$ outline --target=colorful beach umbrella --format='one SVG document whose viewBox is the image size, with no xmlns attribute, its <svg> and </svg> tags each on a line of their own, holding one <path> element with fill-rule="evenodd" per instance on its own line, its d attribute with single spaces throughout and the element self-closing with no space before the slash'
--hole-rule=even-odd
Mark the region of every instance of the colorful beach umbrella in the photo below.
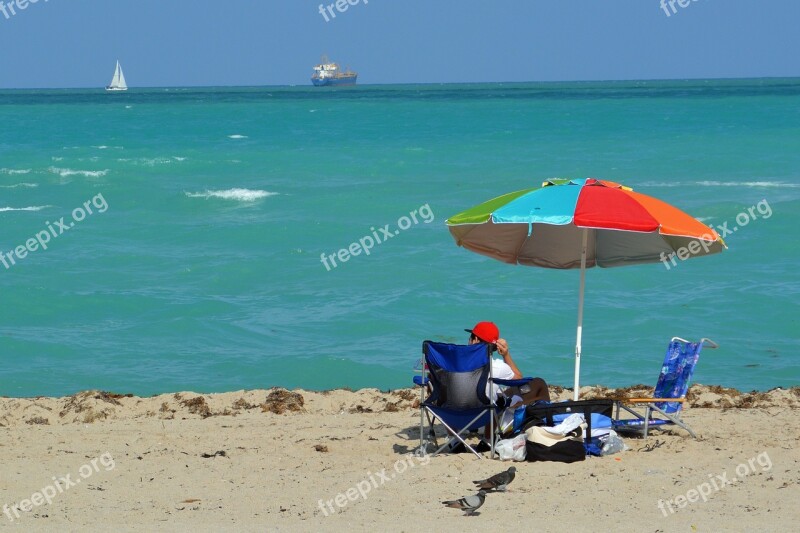
<svg viewBox="0 0 800 533">
<path fill-rule="evenodd" d="M 446 222 L 457 244 L 472 251 L 507 263 L 558 269 L 581 268 L 575 356 L 574 399 L 578 400 L 585 282 L 585 269 L 593 266 L 610 267 L 661 262 L 673 265 L 682 260 L 721 252 L 727 246 L 715 230 L 675 207 L 614 182 L 590 178 L 581 180 L 553 179 L 544 182 L 542 187 L 509 193 L 490 200 L 449 218 Z"/>
</svg>

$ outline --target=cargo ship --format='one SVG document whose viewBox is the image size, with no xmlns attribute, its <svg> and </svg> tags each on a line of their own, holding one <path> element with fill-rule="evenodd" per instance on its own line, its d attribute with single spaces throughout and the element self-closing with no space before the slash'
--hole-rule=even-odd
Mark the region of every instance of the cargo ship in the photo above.
<svg viewBox="0 0 800 533">
<path fill-rule="evenodd" d="M 323 56 L 320 64 L 316 65 L 311 80 L 314 86 L 343 86 L 356 84 L 358 73 L 351 71 L 348 68 L 342 71 L 337 63 L 331 62 L 328 60 L 327 56 Z"/>
</svg>

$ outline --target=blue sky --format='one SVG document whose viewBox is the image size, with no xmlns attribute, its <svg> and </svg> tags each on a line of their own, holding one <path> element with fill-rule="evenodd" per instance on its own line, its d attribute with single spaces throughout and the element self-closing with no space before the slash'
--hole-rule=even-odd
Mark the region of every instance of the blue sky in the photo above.
<svg viewBox="0 0 800 533">
<path fill-rule="evenodd" d="M 657 0 L 391 0 L 362 0 L 327 22 L 319 12 L 320 0 L 38 0 L 6 18 L 0 11 L 0 88 L 54 87 L 100 87 L 109 83 L 115 60 L 121 59 L 130 86 L 261 85 L 308 84 L 312 67 L 323 53 L 359 72 L 359 83 L 404 83 L 494 81 L 523 81 L 800 76 L 800 0 L 694 0 L 667 16 Z"/>
</svg>

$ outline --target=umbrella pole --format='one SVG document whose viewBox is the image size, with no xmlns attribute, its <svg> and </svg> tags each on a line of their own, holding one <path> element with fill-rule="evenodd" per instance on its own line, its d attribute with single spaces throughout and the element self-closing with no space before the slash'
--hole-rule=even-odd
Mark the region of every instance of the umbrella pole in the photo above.
<svg viewBox="0 0 800 533">
<path fill-rule="evenodd" d="M 586 258 L 588 238 L 588 229 L 584 228 L 582 235 L 581 268 L 579 295 L 578 318 L 576 338 L 575 359 L 574 387 L 573 400 L 576 401 L 579 399 L 579 386 L 580 366 L 582 335 L 582 328 L 584 300 L 586 265 Z"/>
</svg>

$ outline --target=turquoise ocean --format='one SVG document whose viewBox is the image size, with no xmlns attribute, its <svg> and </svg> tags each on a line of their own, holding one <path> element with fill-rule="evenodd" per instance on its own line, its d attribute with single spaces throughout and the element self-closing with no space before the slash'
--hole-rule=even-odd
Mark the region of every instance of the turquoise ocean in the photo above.
<svg viewBox="0 0 800 533">
<path fill-rule="evenodd" d="M 654 382 L 670 337 L 712 338 L 721 348 L 703 351 L 694 381 L 749 390 L 800 385 L 800 275 L 800 80 L 794 79 L 647 82 L 407 85 L 320 89 L 304 87 L 133 89 L 122 95 L 97 90 L 0 90 L 0 345 L 0 396 L 63 395 L 94 388 L 141 395 L 184 390 L 211 392 L 279 386 L 312 389 L 409 386 L 423 339 L 466 342 L 464 329 L 481 320 L 496 321 L 522 371 L 565 386 L 572 383 L 579 273 L 505 265 L 456 247 L 444 219 L 493 196 L 534 186 L 551 177 L 595 177 L 617 181 L 676 205 L 706 223 L 728 229 L 726 252 L 665 267 L 661 264 L 588 270 L 581 383 L 615 386 Z M 387 224 L 393 237 L 334 267 L 320 260 L 368 236 L 381 238 Z"/>
</svg>

